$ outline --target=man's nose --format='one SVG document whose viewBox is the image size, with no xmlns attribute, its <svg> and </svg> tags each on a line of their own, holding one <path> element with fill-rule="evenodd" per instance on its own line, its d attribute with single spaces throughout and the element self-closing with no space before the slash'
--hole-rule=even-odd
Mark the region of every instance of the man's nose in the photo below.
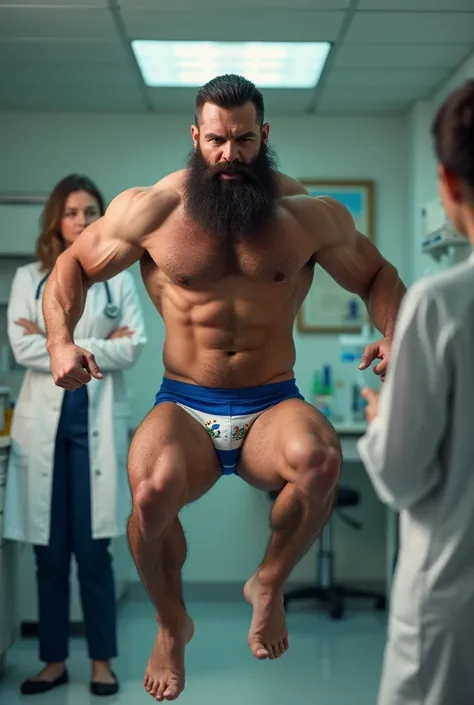
<svg viewBox="0 0 474 705">
<path fill-rule="evenodd" d="M 224 145 L 223 156 L 226 161 L 231 162 L 236 161 L 238 157 L 238 148 L 235 142 L 229 141 Z"/>
</svg>

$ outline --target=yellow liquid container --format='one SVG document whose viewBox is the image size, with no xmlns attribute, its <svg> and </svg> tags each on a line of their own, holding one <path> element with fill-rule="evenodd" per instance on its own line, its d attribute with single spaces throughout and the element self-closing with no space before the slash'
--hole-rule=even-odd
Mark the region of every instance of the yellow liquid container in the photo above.
<svg viewBox="0 0 474 705">
<path fill-rule="evenodd" d="M 11 431 L 11 427 L 13 414 L 13 409 L 9 408 L 7 408 L 4 412 L 4 418 L 3 429 L 0 433 L 0 435 L 5 436 L 9 436 Z"/>
</svg>

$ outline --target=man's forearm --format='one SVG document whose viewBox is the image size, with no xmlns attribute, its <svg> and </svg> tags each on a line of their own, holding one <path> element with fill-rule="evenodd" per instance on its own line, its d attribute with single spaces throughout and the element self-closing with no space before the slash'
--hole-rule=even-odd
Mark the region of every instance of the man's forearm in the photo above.
<svg viewBox="0 0 474 705">
<path fill-rule="evenodd" d="M 406 291 L 406 288 L 400 279 L 396 269 L 391 265 L 386 263 L 378 272 L 372 283 L 367 299 L 367 307 L 372 322 L 383 335 L 387 337 L 392 337 L 394 332 L 395 324 L 399 308 Z"/>
<path fill-rule="evenodd" d="M 86 288 L 81 267 L 78 261 L 66 251 L 58 259 L 46 285 L 43 300 L 43 311 L 46 327 L 47 349 L 57 344 L 72 342 L 74 329 L 83 312 L 85 302 Z"/>
</svg>

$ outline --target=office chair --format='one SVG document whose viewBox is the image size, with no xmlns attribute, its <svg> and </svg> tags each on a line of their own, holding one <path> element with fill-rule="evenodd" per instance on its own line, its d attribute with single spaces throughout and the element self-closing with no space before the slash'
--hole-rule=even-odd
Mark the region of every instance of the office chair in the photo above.
<svg viewBox="0 0 474 705">
<path fill-rule="evenodd" d="M 346 587 L 334 582 L 334 555 L 332 537 L 332 527 L 333 515 L 324 527 L 319 538 L 319 545 L 317 557 L 318 581 L 314 586 L 291 590 L 284 595 L 284 604 L 286 609 L 291 601 L 297 600 L 316 599 L 323 602 L 329 606 L 329 613 L 332 619 L 342 619 L 344 612 L 346 598 L 357 598 L 374 600 L 376 609 L 381 611 L 386 609 L 386 598 L 383 593 Z M 355 529 L 361 529 L 361 523 L 340 511 L 341 508 L 357 506 L 360 502 L 360 493 L 348 487 L 337 487 L 334 509 L 340 518 Z M 268 494 L 273 502 L 280 492 L 274 491 Z"/>
</svg>

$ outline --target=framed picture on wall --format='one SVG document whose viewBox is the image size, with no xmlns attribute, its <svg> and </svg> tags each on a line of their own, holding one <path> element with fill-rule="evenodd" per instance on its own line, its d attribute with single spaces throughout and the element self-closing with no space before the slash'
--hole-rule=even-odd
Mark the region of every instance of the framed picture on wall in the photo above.
<svg viewBox="0 0 474 705">
<path fill-rule="evenodd" d="M 299 331 L 305 333 L 358 333 L 367 317 L 365 305 L 359 297 L 345 290 L 334 281 L 326 271 L 316 264 L 313 282 L 309 292 L 298 314 L 297 325 Z M 369 180 L 344 181 L 299 179 L 312 196 L 328 196 L 337 200 L 346 206 L 353 216 L 357 230 L 374 242 L 374 183 Z"/>
</svg>

